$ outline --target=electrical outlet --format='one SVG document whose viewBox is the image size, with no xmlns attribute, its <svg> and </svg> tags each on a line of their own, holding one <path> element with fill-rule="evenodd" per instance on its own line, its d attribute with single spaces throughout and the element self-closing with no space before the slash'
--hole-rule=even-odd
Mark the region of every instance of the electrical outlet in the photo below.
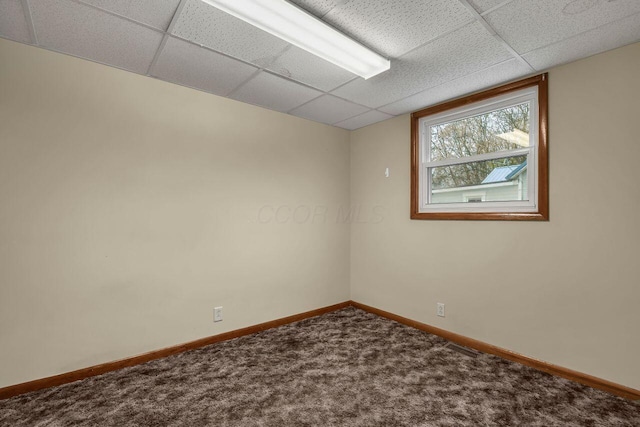
<svg viewBox="0 0 640 427">
<path fill-rule="evenodd" d="M 219 322 L 223 320 L 222 313 L 222 311 L 223 307 L 219 306 L 221 307 L 215 307 L 214 310 L 214 322 Z"/>
<path fill-rule="evenodd" d="M 437 303 L 437 316 L 441 317 L 445 317 L 445 304 L 443 303 Z"/>
</svg>

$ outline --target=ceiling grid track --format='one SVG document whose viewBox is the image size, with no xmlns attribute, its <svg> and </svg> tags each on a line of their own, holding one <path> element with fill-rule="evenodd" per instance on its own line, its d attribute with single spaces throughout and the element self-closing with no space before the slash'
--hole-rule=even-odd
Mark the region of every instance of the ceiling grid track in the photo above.
<svg viewBox="0 0 640 427">
<path fill-rule="evenodd" d="M 28 0 L 21 0 L 22 8 L 23 6 L 23 11 L 30 35 L 32 43 L 36 46 L 39 46 L 37 35 L 33 21 L 31 13 L 31 8 Z"/>
<path fill-rule="evenodd" d="M 341 97 L 337 95 L 330 93 L 336 90 L 343 86 L 344 86 L 353 81 L 358 79 L 360 77 L 354 77 L 354 78 L 342 84 L 337 87 L 332 89 L 329 91 L 322 91 L 323 93 L 317 97 L 314 98 L 287 111 L 287 114 L 289 114 L 296 109 L 303 107 L 324 95 L 328 95 L 344 101 L 352 103 L 366 108 L 371 110 L 371 107 L 369 107 Z M 346 119 L 343 119 L 346 120 L 353 117 L 350 117 Z M 300 83 L 295 81 L 293 82 Z"/>
<path fill-rule="evenodd" d="M 597 27 L 589 29 L 585 31 L 575 34 L 568 39 L 564 39 L 538 47 L 537 48 L 525 53 L 524 55 L 528 54 L 535 51 L 545 49 L 552 46 L 560 44 L 566 41 L 566 40 L 575 39 L 588 33 L 600 29 L 609 25 L 619 23 L 629 18 L 636 17 L 640 17 L 640 12 L 637 13 L 629 16 L 627 16 L 619 19 L 615 21 L 605 23 Z"/>
<path fill-rule="evenodd" d="M 260 74 L 262 72 L 269 72 L 266 68 L 275 63 L 275 61 L 290 49 L 292 45 L 288 45 L 272 57 L 269 62 L 266 63 L 266 65 L 258 66 L 252 62 L 241 61 L 258 68 L 249 78 L 248 78 L 233 89 L 225 96 L 229 97 L 239 90 Z M 295 82 L 294 80 L 285 77 L 278 74 L 273 74 L 284 79 Z M 311 86 L 305 85 L 313 89 L 318 90 Z"/>
<path fill-rule="evenodd" d="M 442 33 L 435 37 L 434 37 L 419 45 L 414 47 L 398 56 L 398 57 L 393 59 L 400 59 L 410 54 L 415 51 L 420 49 L 438 40 L 458 31 L 464 28 L 475 21 L 472 19 L 463 23 L 453 28 L 450 30 Z"/>
<path fill-rule="evenodd" d="M 459 2 L 463 4 L 481 25 L 507 50 L 509 51 L 511 55 L 524 65 L 529 68 L 531 72 L 536 71 L 518 52 L 501 37 L 498 33 L 484 18 L 469 2 L 468 0 L 459 0 Z M 509 1 L 497 6 L 502 6 L 510 2 Z"/>
<path fill-rule="evenodd" d="M 131 18 L 100 7 L 94 5 L 90 3 L 87 3 L 81 0 L 69 0 L 78 4 L 101 12 L 124 20 L 143 27 L 154 31 L 158 33 L 164 34 L 164 31 L 145 23 Z"/>
<path fill-rule="evenodd" d="M 515 0 L 507 0 L 494 6 L 482 12 L 480 15 L 484 17 L 484 16 L 489 14 L 496 10 L 501 8 L 506 5 L 510 3 Z"/>
<path fill-rule="evenodd" d="M 439 84 L 419 91 L 407 96 L 404 99 L 411 97 L 426 91 L 440 87 L 444 87 L 457 79 L 458 78 L 454 78 L 454 79 L 443 82 Z M 502 61 L 484 69 L 478 70 L 466 76 L 473 76 L 473 75 L 503 64 L 508 63 L 515 60 L 515 58 L 509 58 L 508 60 Z M 387 114 L 391 114 L 381 110 L 399 101 L 392 101 L 392 102 L 376 107 L 375 110 Z M 526 77 L 525 75 L 521 77 Z M 427 107 L 428 105 L 423 106 Z"/>
<path fill-rule="evenodd" d="M 153 77 L 153 71 L 160 56 L 166 44 L 171 32 L 177 21 L 185 5 L 188 0 L 181 0 L 174 14 L 168 27 L 164 33 L 163 38 L 157 50 L 156 51 L 153 59 L 147 70 L 147 75 Z"/>
<path fill-rule="evenodd" d="M 151 77 L 155 77 L 153 73 L 153 71 L 160 56 L 166 44 L 169 37 L 169 34 L 165 33 L 163 37 L 147 70 L 146 75 Z"/>
<path fill-rule="evenodd" d="M 324 17 L 325 17 L 330 13 L 337 9 L 343 5 L 349 2 L 349 0 L 339 0 L 341 1 L 337 1 L 335 5 L 330 9 L 319 17 L 321 19 L 324 21 Z"/>
</svg>

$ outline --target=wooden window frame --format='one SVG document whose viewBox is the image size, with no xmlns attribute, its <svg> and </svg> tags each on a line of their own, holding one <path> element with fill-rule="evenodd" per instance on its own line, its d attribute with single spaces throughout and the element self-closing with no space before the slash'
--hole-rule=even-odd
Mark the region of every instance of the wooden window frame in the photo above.
<svg viewBox="0 0 640 427">
<path fill-rule="evenodd" d="M 539 75 L 507 84 L 420 110 L 411 114 L 411 204 L 410 209 L 411 219 L 426 220 L 506 220 L 549 221 L 548 172 L 548 73 Z M 421 166 L 420 155 L 420 119 L 432 115 L 472 104 L 534 86 L 538 88 L 538 122 L 537 161 L 537 199 L 535 211 L 519 212 L 421 212 L 419 207 L 420 199 L 420 178 L 419 171 Z"/>
</svg>

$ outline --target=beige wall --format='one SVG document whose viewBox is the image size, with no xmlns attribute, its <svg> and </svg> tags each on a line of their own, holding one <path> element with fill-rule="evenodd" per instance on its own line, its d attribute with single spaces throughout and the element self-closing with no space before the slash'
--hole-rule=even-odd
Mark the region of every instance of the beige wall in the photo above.
<svg viewBox="0 0 640 427">
<path fill-rule="evenodd" d="M 638 193 L 636 173 L 640 147 L 636 123 L 638 118 L 640 43 L 550 70 L 551 221 L 547 223 L 409 221 L 409 119 L 406 115 L 350 133 L 344 131 L 58 54 L 0 40 L 0 387 L 19 383 L 149 351 L 343 301 L 349 298 L 365 303 L 531 356 L 640 389 L 638 326 L 640 322 Z M 212 324 L 212 307 L 224 305 L 224 322 Z M 435 302 L 447 303 L 447 318 L 435 317 Z"/>
<path fill-rule="evenodd" d="M 334 219 L 340 207 L 349 205 L 349 132 L 244 104 L 85 61 L 0 39 L 0 387 L 146 352 L 347 300 L 349 296 L 349 225 Z M 224 322 L 212 324 L 212 308 L 224 306 Z M 295 218 L 287 207 L 296 208 Z"/>
<path fill-rule="evenodd" d="M 354 300 L 556 364 L 640 389 L 640 341 L 638 337 L 640 322 L 640 201 L 639 184 L 640 138 L 638 128 L 640 93 L 640 43 L 550 70 L 550 222 L 409 221 L 409 116 L 403 116 L 352 132 L 351 145 L 352 202 L 366 209 L 377 206 L 385 212 L 383 221 L 352 223 L 351 266 L 351 291 Z M 436 302 L 446 303 L 446 318 L 436 317 Z M 391 168 L 391 178 L 384 178 L 385 167 Z"/>
</svg>

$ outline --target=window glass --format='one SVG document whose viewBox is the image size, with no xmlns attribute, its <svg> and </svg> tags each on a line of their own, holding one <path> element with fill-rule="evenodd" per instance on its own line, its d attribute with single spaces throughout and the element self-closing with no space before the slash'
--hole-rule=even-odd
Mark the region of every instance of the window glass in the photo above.
<svg viewBox="0 0 640 427">
<path fill-rule="evenodd" d="M 515 149 L 529 146 L 529 118 L 530 104 L 529 102 L 449 122 L 429 126 L 430 137 L 431 141 L 430 152 L 430 160 L 440 160 L 452 158 L 461 158 L 481 154 Z"/>
<path fill-rule="evenodd" d="M 528 200 L 526 167 L 527 163 L 527 156 L 518 156 L 506 158 L 477 162 L 464 163 L 448 166 L 431 168 L 431 188 L 430 203 L 449 203 L 507 201 L 519 201 Z M 485 198 L 479 199 L 468 195 L 472 189 L 482 190 Z"/>
</svg>

